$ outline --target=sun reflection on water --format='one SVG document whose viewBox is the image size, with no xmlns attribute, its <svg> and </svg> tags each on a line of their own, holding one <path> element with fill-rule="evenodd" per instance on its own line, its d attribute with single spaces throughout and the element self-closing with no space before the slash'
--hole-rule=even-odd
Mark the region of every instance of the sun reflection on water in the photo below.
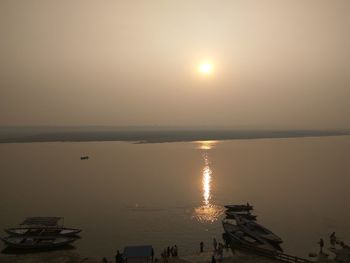
<svg viewBox="0 0 350 263">
<path fill-rule="evenodd" d="M 204 166 L 202 170 L 202 195 L 203 199 L 202 201 L 202 205 L 194 209 L 194 216 L 198 221 L 203 222 L 215 222 L 223 212 L 223 208 L 212 203 L 212 195 L 211 191 L 212 183 L 212 170 L 210 166 L 208 151 L 213 148 L 216 141 L 204 141 L 200 143 L 199 149 L 204 150 L 203 154 Z"/>
<path fill-rule="evenodd" d="M 214 147 L 217 142 L 218 141 L 213 140 L 210 140 L 206 141 L 198 141 L 196 142 L 200 145 L 199 146 L 198 148 L 202 150 L 209 150 L 213 148 L 214 148 Z"/>
<path fill-rule="evenodd" d="M 204 206 L 209 206 L 210 204 L 211 192 L 211 185 L 212 171 L 209 165 L 209 163 L 207 154 L 204 154 L 204 157 L 205 165 L 203 169 L 202 177 L 203 191 L 203 202 Z"/>
</svg>

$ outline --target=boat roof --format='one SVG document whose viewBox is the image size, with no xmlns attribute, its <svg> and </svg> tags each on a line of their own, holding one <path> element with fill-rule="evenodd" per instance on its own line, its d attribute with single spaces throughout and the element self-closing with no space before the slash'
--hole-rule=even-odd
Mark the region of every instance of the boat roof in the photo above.
<svg viewBox="0 0 350 263">
<path fill-rule="evenodd" d="M 249 210 L 253 210 L 253 206 L 251 205 L 226 205 L 224 206 L 226 209 L 243 210 L 241 211 Z"/>
<path fill-rule="evenodd" d="M 64 217 L 28 217 L 19 225 L 35 225 L 52 226 L 57 226 L 59 221 L 64 219 L 62 218 Z"/>
</svg>

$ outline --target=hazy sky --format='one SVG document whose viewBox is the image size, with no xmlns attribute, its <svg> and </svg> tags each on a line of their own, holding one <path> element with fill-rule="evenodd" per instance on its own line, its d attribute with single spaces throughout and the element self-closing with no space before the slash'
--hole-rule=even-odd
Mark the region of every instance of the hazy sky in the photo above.
<svg viewBox="0 0 350 263">
<path fill-rule="evenodd" d="M 188 0 L 100 1 L 0 0 L 0 125 L 199 125 L 268 128 L 350 128 L 350 1 L 346 0 L 262 0 L 194 1 Z M 197 68 L 202 60 L 211 60 L 214 70 L 210 76 L 199 74 Z"/>
</svg>

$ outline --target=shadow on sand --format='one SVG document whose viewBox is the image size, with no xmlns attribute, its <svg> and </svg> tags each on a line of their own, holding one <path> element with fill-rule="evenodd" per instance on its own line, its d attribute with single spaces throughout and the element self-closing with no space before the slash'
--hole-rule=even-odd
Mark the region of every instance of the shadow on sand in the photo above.
<svg viewBox="0 0 350 263">
<path fill-rule="evenodd" d="M 53 251 L 58 251 L 75 250 L 76 248 L 75 246 L 71 245 L 65 245 L 65 246 L 53 248 L 39 249 L 24 249 L 6 248 L 1 251 L 2 254 L 14 255 L 27 254 L 39 253 Z"/>
</svg>

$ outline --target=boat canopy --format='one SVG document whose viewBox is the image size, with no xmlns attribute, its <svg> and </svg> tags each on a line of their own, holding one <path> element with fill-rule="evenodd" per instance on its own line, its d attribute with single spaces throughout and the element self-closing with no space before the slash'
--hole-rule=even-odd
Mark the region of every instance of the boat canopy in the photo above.
<svg viewBox="0 0 350 263">
<path fill-rule="evenodd" d="M 152 246 L 150 245 L 145 245 L 143 246 L 128 246 L 124 248 L 124 253 L 123 253 L 127 259 L 136 258 L 147 258 L 152 256 Z"/>
<path fill-rule="evenodd" d="M 51 227 L 57 226 L 59 225 L 59 221 L 65 219 L 62 217 L 29 217 L 25 219 L 20 225 L 37 225 Z"/>
</svg>

